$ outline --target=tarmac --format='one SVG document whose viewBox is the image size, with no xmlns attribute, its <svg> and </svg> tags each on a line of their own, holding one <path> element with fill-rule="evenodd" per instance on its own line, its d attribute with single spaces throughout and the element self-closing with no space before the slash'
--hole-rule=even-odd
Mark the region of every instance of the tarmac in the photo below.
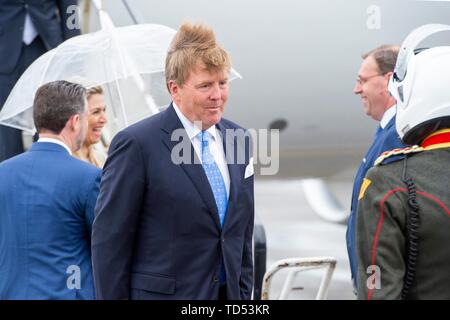
<svg viewBox="0 0 450 320">
<path fill-rule="evenodd" d="M 335 257 L 337 261 L 336 268 L 332 277 L 327 299 L 332 300 L 355 299 L 352 286 L 345 239 L 346 225 L 333 223 L 322 220 L 309 206 L 303 194 L 301 183 L 301 179 L 279 179 L 273 180 L 255 177 L 255 212 L 265 229 L 267 250 L 267 270 L 274 263 L 281 259 L 299 257 Z M 315 299 L 322 278 L 326 269 L 317 269 L 299 273 L 294 282 L 295 289 L 287 296 L 289 300 Z M 352 173 L 348 172 L 325 180 L 330 188 L 344 208 L 350 207 L 352 184 L 350 177 Z M 269 299 L 278 299 L 284 282 L 287 276 L 287 271 L 281 271 L 274 276 L 269 293 Z"/>
</svg>

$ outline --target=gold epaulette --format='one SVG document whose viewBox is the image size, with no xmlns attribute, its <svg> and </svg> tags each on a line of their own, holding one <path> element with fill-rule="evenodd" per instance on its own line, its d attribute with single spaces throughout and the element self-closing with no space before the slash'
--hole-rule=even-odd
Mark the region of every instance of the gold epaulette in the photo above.
<svg viewBox="0 0 450 320">
<path fill-rule="evenodd" d="M 411 147 L 402 148 L 398 148 L 388 151 L 382 153 L 376 160 L 374 164 L 376 166 L 380 165 L 386 159 L 392 156 L 394 156 L 404 154 L 415 153 L 420 152 L 424 150 L 424 148 L 415 145 Z"/>
</svg>

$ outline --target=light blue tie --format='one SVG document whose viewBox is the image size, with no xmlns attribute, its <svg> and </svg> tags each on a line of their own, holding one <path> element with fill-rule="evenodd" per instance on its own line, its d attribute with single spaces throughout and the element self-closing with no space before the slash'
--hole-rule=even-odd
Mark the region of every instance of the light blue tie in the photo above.
<svg viewBox="0 0 450 320">
<path fill-rule="evenodd" d="M 210 132 L 205 131 L 201 131 L 202 155 L 202 165 L 214 195 L 215 200 L 219 215 L 221 227 L 223 227 L 224 221 L 228 203 L 227 193 L 224 180 L 218 167 L 210 151 L 209 147 L 209 143 L 211 136 Z M 220 285 L 224 285 L 226 281 L 226 275 L 223 261 L 221 258 L 220 276 L 219 274 Z"/>
<path fill-rule="evenodd" d="M 224 221 L 228 203 L 227 193 L 225 183 L 221 173 L 210 151 L 209 146 L 209 142 L 211 138 L 211 134 L 206 131 L 201 131 L 202 153 L 202 164 L 212 190 L 218 210 L 221 226 L 223 226 Z"/>
</svg>

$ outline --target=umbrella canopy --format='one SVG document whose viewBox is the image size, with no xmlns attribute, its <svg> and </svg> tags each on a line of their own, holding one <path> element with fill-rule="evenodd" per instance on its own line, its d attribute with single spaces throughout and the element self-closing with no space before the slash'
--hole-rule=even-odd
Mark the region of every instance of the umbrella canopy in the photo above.
<svg viewBox="0 0 450 320">
<path fill-rule="evenodd" d="M 142 24 L 123 27 L 109 28 L 94 33 L 86 34 L 69 39 L 40 57 L 27 69 L 18 81 L 9 96 L 0 114 L 0 123 L 23 130 L 31 134 L 35 132 L 32 114 L 32 107 L 35 94 L 38 88 L 45 83 L 57 80 L 65 80 L 75 82 L 80 82 L 87 88 L 100 85 L 105 89 L 109 115 L 109 122 L 113 132 L 121 129 L 132 123 L 159 111 L 160 107 L 167 105 L 170 100 L 165 83 L 164 70 L 166 54 L 172 39 L 176 31 L 168 27 L 154 24 Z M 231 78 L 241 77 L 236 71 L 232 70 Z"/>
</svg>

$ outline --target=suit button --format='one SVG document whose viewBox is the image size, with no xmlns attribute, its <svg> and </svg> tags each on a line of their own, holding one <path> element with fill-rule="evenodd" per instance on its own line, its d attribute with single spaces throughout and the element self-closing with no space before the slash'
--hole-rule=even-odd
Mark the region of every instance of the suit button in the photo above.
<svg viewBox="0 0 450 320">
<path fill-rule="evenodd" d="M 219 279 L 216 275 L 213 279 L 214 284 L 215 283 L 219 282 Z"/>
<path fill-rule="evenodd" d="M 223 244 L 225 241 L 225 239 L 223 238 L 221 240 Z"/>
</svg>

